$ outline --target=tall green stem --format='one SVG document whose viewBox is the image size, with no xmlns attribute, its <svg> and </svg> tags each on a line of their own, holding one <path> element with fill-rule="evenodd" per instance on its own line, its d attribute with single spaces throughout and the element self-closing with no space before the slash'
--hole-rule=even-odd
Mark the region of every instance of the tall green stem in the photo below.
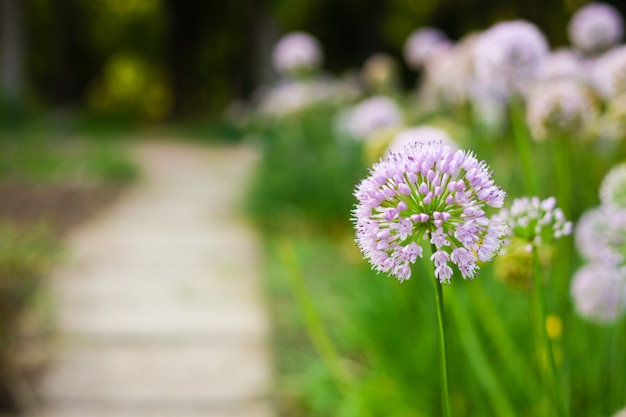
<svg viewBox="0 0 626 417">
<path fill-rule="evenodd" d="M 553 400 L 559 417 L 568 417 L 568 413 L 559 379 L 557 377 L 556 367 L 551 343 L 546 328 L 546 315 L 545 296 L 543 288 L 542 276 L 537 247 L 533 244 L 532 248 L 534 277 L 534 282 L 535 286 L 534 290 L 535 300 L 534 304 L 537 311 L 537 316 L 539 323 L 539 331 L 548 362 L 547 378 L 552 390 Z"/>
<path fill-rule="evenodd" d="M 510 120 L 512 132 L 514 139 L 524 178 L 524 183 L 527 194 L 532 195 L 537 195 L 537 184 L 535 172 L 536 170 L 536 158 L 533 157 L 531 142 L 525 122 L 523 112 L 523 105 L 519 98 L 512 98 L 510 104 Z"/>
<path fill-rule="evenodd" d="M 435 289 L 435 293 L 437 313 L 440 351 L 441 375 L 441 382 L 442 404 L 444 413 L 444 417 L 451 417 L 451 410 L 449 396 L 448 380 L 447 361 L 447 352 L 444 323 L 444 310 L 442 285 L 434 275 L 434 270 L 432 282 L 433 282 Z M 436 247 L 431 243 L 431 250 L 433 254 L 436 252 Z"/>
</svg>

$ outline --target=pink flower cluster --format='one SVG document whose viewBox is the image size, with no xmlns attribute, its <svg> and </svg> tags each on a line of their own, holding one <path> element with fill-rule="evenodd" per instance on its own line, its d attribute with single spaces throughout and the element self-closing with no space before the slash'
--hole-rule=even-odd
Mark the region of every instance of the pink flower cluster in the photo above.
<svg viewBox="0 0 626 417">
<path fill-rule="evenodd" d="M 506 193 L 492 181 L 492 173 L 483 161 L 478 161 L 472 152 L 460 150 L 453 152 L 450 147 L 437 143 L 411 145 L 398 152 L 392 152 L 371 168 L 369 177 L 361 181 L 354 193 L 359 202 L 353 212 L 357 236 L 357 243 L 365 258 L 369 260 L 375 270 L 396 276 L 400 281 L 411 278 L 411 265 L 423 256 L 422 242 L 430 242 L 434 252 L 430 259 L 434 264 L 436 278 L 442 283 L 449 283 L 454 271 L 451 265 L 456 266 L 463 277 L 472 279 L 477 275 L 479 261 L 491 261 L 500 249 L 507 230 L 506 224 L 497 217 L 489 218 L 484 211 L 485 205 L 497 208 L 502 207 Z"/>
</svg>

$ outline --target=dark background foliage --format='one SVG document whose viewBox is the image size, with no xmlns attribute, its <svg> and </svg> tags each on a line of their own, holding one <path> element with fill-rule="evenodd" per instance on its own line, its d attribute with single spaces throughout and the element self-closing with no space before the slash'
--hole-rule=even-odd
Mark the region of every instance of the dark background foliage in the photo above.
<svg viewBox="0 0 626 417">
<path fill-rule="evenodd" d="M 585 2 L 581 0 L 518 0 L 504 2 L 496 0 L 254 0 L 3 0 L 2 5 L 2 85 L 6 95 L 19 97 L 17 101 L 45 109 L 88 109 L 102 112 L 113 111 L 134 118 L 160 120 L 215 116 L 232 100 L 248 98 L 259 84 L 270 82 L 274 77 L 269 60 L 272 45 L 280 35 L 293 30 L 309 31 L 321 41 L 325 54 L 325 68 L 335 75 L 359 66 L 374 52 L 387 52 L 399 58 L 404 40 L 411 31 L 420 26 L 429 25 L 442 29 L 454 40 L 469 32 L 484 29 L 497 21 L 522 18 L 536 23 L 545 33 L 553 47 L 567 45 L 565 24 L 574 11 Z M 127 98 L 109 90 L 125 73 L 124 68 L 135 76 L 133 87 L 145 79 L 144 87 L 128 88 Z M 626 5 L 614 0 L 610 1 L 626 15 Z M 410 80 L 413 75 L 404 67 L 405 79 Z M 140 101 L 140 96 L 156 104 L 149 105 Z M 6 75 L 19 72 L 18 81 Z"/>
</svg>

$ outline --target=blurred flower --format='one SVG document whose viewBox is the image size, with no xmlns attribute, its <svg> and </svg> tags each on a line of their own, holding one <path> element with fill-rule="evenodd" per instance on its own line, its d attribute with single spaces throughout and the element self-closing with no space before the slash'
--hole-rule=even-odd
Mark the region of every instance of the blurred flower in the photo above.
<svg viewBox="0 0 626 417">
<path fill-rule="evenodd" d="M 396 61 L 390 55 L 382 53 L 376 53 L 368 58 L 364 64 L 362 70 L 362 77 L 366 85 L 375 91 L 383 92 L 393 90 L 396 86 L 398 78 L 398 67 Z"/>
<path fill-rule="evenodd" d="M 521 91 L 528 83 L 534 79 L 543 59 L 548 55 L 548 45 L 542 33 L 534 24 L 521 20 L 498 23 L 482 33 L 478 39 L 474 49 L 474 65 L 478 82 L 488 86 L 498 95 L 507 97 L 511 91 Z"/>
<path fill-rule="evenodd" d="M 340 116 L 340 129 L 353 138 L 365 140 L 381 129 L 398 126 L 403 123 L 403 117 L 400 107 L 391 99 L 384 96 L 375 96 L 364 100 Z"/>
<path fill-rule="evenodd" d="M 617 265 L 624 263 L 626 252 L 626 210 L 619 210 L 609 206 L 600 206 L 584 213 L 579 220 L 576 227 L 575 238 L 578 250 L 584 258 L 590 261 Z"/>
<path fill-rule="evenodd" d="M 424 125 L 422 126 L 406 129 L 399 132 L 388 146 L 388 152 L 399 152 L 404 148 L 412 145 L 416 143 L 424 145 L 431 143 L 439 143 L 449 147 L 455 152 L 459 147 L 450 136 L 447 132 L 442 129 L 436 127 Z"/>
<path fill-rule="evenodd" d="M 538 85 L 529 92 L 527 102 L 526 120 L 533 137 L 538 140 L 544 140 L 551 137 L 568 136 L 583 137 L 587 135 L 592 124 L 596 120 L 597 110 L 589 93 L 581 84 L 571 80 L 564 79 Z"/>
<path fill-rule="evenodd" d="M 300 111 L 314 104 L 331 99 L 334 91 L 331 84 L 320 80 L 299 81 L 286 81 L 278 84 L 262 95 L 258 108 L 260 113 L 266 115 L 279 117 Z"/>
<path fill-rule="evenodd" d="M 533 289 L 534 281 L 533 255 L 529 248 L 528 241 L 514 237 L 507 242 L 494 262 L 495 270 L 495 276 L 512 289 L 527 291 Z M 551 246 L 547 245 L 543 245 L 537 249 L 540 264 L 545 267 L 551 264 L 553 257 L 553 251 Z"/>
<path fill-rule="evenodd" d="M 561 79 L 567 79 L 579 81 L 584 81 L 587 77 L 583 63 L 580 58 L 573 50 L 563 48 L 554 51 L 547 55 L 539 67 L 537 74 L 537 81 L 551 81 Z"/>
<path fill-rule="evenodd" d="M 601 134 L 604 138 L 608 138 L 610 140 L 620 140 L 626 138 L 626 92 L 625 92 L 609 100 L 605 111 L 600 120 L 600 128 Z"/>
<path fill-rule="evenodd" d="M 601 52 L 617 44 L 621 41 L 623 34 L 623 19 L 617 10 L 613 7 L 604 3 L 590 3 L 577 11 L 570 20 L 568 27 L 568 34 L 572 45 L 587 55 Z"/>
<path fill-rule="evenodd" d="M 556 340 L 560 338 L 562 334 L 563 327 L 563 323 L 561 319 L 555 315 L 551 314 L 546 317 L 546 322 L 545 324 L 548 335 L 551 340 Z"/>
<path fill-rule="evenodd" d="M 473 65 L 473 48 L 477 39 L 477 34 L 472 34 L 463 38 L 459 43 L 443 48 L 432 54 L 430 59 L 424 64 L 424 76 L 420 88 L 421 99 L 431 100 L 441 107 L 463 104 L 468 98 L 471 85 L 474 80 Z"/>
<path fill-rule="evenodd" d="M 620 209 L 626 210 L 626 163 L 622 163 L 612 168 L 605 176 L 601 184 L 599 193 L 602 204 Z"/>
<path fill-rule="evenodd" d="M 580 268 L 572 279 L 571 293 L 577 312 L 586 319 L 599 323 L 611 323 L 620 317 L 626 310 L 626 270 L 622 267 L 617 267 L 613 265 L 602 263 L 591 263 Z"/>
<path fill-rule="evenodd" d="M 302 32 L 292 32 L 282 37 L 276 44 L 273 50 L 272 60 L 275 70 L 282 75 L 295 75 L 301 72 L 309 71 L 317 68 L 321 65 L 322 59 L 322 50 L 317 40 L 309 34 Z"/>
<path fill-rule="evenodd" d="M 453 272 L 450 262 L 457 267 L 463 277 L 473 279 L 477 273 L 479 261 L 490 261 L 500 249 L 507 225 L 496 217 L 489 219 L 483 209 L 485 205 L 498 208 L 502 206 L 506 193 L 493 183 L 489 169 L 483 160 L 479 162 L 471 152 L 459 150 L 454 153 L 449 147 L 438 144 L 416 144 L 397 153 L 393 152 L 372 167 L 369 177 L 361 181 L 355 192 L 358 202 L 353 214 L 357 232 L 357 244 L 376 271 L 394 275 L 401 281 L 411 278 L 410 265 L 423 256 L 422 241 L 427 240 L 435 250 L 430 259 L 434 263 L 435 277 L 442 283 L 449 283 Z"/>
<path fill-rule="evenodd" d="M 626 46 L 621 46 L 612 49 L 606 52 L 595 61 L 592 67 L 592 82 L 594 86 L 603 97 L 608 98 L 613 97 L 626 92 Z"/>
<path fill-rule="evenodd" d="M 559 238 L 572 233 L 572 223 L 566 220 L 561 208 L 556 208 L 556 200 L 553 196 L 542 201 L 537 197 L 522 197 L 514 200 L 510 209 L 504 209 L 500 212 L 499 216 L 510 225 L 510 235 L 523 240 L 532 245 L 538 246 L 541 243 L 548 243 L 553 239 Z"/>
<path fill-rule="evenodd" d="M 418 29 L 411 33 L 405 42 L 403 50 L 405 61 L 410 68 L 417 70 L 421 68 L 428 60 L 434 52 L 449 47 L 450 43 L 446 35 L 441 31 L 435 28 L 425 27 Z"/>
</svg>

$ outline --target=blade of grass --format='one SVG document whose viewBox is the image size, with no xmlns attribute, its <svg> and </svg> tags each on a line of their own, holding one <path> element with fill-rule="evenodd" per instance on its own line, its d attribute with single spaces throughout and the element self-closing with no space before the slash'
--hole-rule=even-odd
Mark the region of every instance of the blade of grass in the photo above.
<svg viewBox="0 0 626 417">
<path fill-rule="evenodd" d="M 468 359 L 467 363 L 472 369 L 474 374 L 484 389 L 494 411 L 494 414 L 500 417 L 517 417 L 518 414 L 498 380 L 497 375 L 490 363 L 481 345 L 479 338 L 467 312 L 469 307 L 453 291 L 449 291 L 449 306 L 454 318 L 460 339 Z"/>
</svg>

